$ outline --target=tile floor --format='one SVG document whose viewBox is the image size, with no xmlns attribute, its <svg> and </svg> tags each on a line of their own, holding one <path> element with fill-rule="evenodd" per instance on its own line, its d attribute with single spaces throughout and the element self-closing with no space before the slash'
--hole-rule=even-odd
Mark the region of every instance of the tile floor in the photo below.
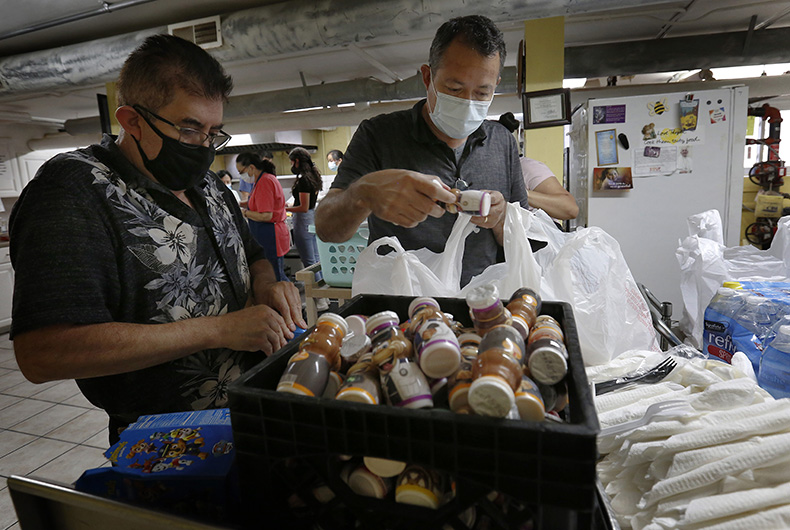
<svg viewBox="0 0 790 530">
<path fill-rule="evenodd" d="M 107 431 L 107 414 L 92 405 L 84 398 L 73 380 L 53 382 L 37 385 L 28 382 L 19 371 L 13 352 L 13 345 L 7 334 L 0 334 L 0 530 L 20 530 L 5 479 L 11 475 L 28 475 L 71 485 L 87 469 L 99 467 L 107 463 L 102 453 L 109 446 Z"/>
</svg>

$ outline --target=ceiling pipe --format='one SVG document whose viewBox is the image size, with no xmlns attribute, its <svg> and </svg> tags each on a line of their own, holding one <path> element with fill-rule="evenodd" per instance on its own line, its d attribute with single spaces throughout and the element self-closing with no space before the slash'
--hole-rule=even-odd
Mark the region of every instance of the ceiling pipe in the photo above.
<svg viewBox="0 0 790 530">
<path fill-rule="evenodd" d="M 101 7 L 71 15 L 69 15 L 9 32 L 0 34 L 0 40 L 3 40 L 41 30 L 59 26 L 97 16 L 114 12 L 119 10 L 152 2 L 157 0 L 129 0 L 112 4 L 107 2 L 103 2 Z"/>
<path fill-rule="evenodd" d="M 224 121 L 228 124 L 254 116 L 258 119 L 264 113 L 271 115 L 293 110 L 317 107 L 333 107 L 347 103 L 399 101 L 420 99 L 427 95 L 420 73 L 404 80 L 391 83 L 386 83 L 373 79 L 364 79 L 308 86 L 309 91 L 302 87 L 297 88 L 231 97 L 224 110 Z M 73 135 L 92 133 L 101 130 L 98 116 L 65 121 L 64 130 Z M 516 67 L 505 67 L 502 73 L 502 79 L 497 89 L 497 94 L 515 94 L 517 90 L 516 78 L 517 72 Z"/>
<path fill-rule="evenodd" d="M 496 23 L 622 9 L 624 3 L 636 7 L 672 4 L 676 0 L 541 0 L 530 2 L 518 0 L 389 0 L 385 2 L 358 0 L 345 2 L 339 17 L 338 4 L 335 0 L 298 0 L 267 5 L 230 14 L 222 18 L 223 46 L 209 52 L 224 64 L 251 59 L 310 53 L 316 49 L 338 47 L 373 40 L 396 40 L 417 36 L 431 36 L 442 22 L 455 16 L 485 13 Z M 148 36 L 168 30 L 163 26 L 138 32 L 52 49 L 17 55 L 0 60 L 0 98 L 22 92 L 31 95 L 41 92 L 106 83 L 115 79 L 126 56 Z"/>
</svg>

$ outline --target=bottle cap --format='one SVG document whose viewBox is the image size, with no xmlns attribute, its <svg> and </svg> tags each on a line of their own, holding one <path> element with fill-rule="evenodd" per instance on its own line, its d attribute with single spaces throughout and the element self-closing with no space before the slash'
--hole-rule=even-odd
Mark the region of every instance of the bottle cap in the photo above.
<svg viewBox="0 0 790 530">
<path fill-rule="evenodd" d="M 461 346 L 468 343 L 474 344 L 478 346 L 482 340 L 479 334 L 475 333 L 463 333 L 457 337 L 458 341 Z"/>
<path fill-rule="evenodd" d="M 499 295 L 497 287 L 493 283 L 473 288 L 466 296 L 466 302 L 471 309 L 477 309 L 477 310 L 490 308 L 492 306 L 499 300 Z"/>
<path fill-rule="evenodd" d="M 735 290 L 729 287 L 721 287 L 717 289 L 717 294 L 723 296 L 732 296 L 736 294 Z"/>
<path fill-rule="evenodd" d="M 508 383 L 500 377 L 491 375 L 486 375 L 480 377 L 473 382 L 469 390 L 468 395 L 469 404 L 476 413 L 480 415 L 505 418 L 515 402 L 514 392 Z"/>
<path fill-rule="evenodd" d="M 343 342 L 340 352 L 340 356 L 347 362 L 355 362 L 363 354 L 370 350 L 371 346 L 371 339 L 363 332 L 361 335 L 354 332 L 353 335 L 349 336 Z"/>
<path fill-rule="evenodd" d="M 341 316 L 334 313 L 324 313 L 316 320 L 316 325 L 326 322 L 332 323 L 340 328 L 344 336 L 348 334 L 349 330 L 348 325 L 345 319 Z"/>
<path fill-rule="evenodd" d="M 522 336 L 523 340 L 527 340 L 529 335 L 530 329 L 528 323 L 519 315 L 512 315 L 512 322 L 511 326 Z"/>
<path fill-rule="evenodd" d="M 366 335 L 366 326 L 367 317 L 362 315 L 351 315 L 345 318 L 350 332 L 356 335 Z"/>
<path fill-rule="evenodd" d="M 458 368 L 460 364 L 461 358 L 459 345 L 449 340 L 438 340 L 427 343 L 424 348 L 420 351 L 419 360 L 419 364 L 422 371 L 426 376 L 435 379 L 440 379 L 452 375 Z M 452 339 L 456 339 L 453 335 Z"/>
<path fill-rule="evenodd" d="M 359 495 L 381 499 L 386 496 L 390 488 L 388 482 L 381 477 L 371 472 L 364 466 L 360 466 L 351 472 L 348 478 L 348 484 L 351 490 Z"/>
<path fill-rule="evenodd" d="M 557 383 L 563 379 L 567 373 L 568 368 L 567 359 L 567 353 L 564 345 L 556 340 L 549 338 L 535 340 L 529 347 L 528 360 L 528 366 L 533 378 L 545 384 L 553 384 Z"/>
<path fill-rule="evenodd" d="M 438 496 L 431 490 L 412 484 L 405 484 L 397 487 L 395 498 L 396 502 L 420 506 L 433 509 L 437 509 L 440 505 Z"/>
<path fill-rule="evenodd" d="M 393 311 L 383 311 L 370 316 L 366 323 L 366 331 L 367 335 L 372 337 L 378 329 L 384 326 L 398 325 L 399 321 L 398 315 Z"/>
<path fill-rule="evenodd" d="M 740 282 L 734 281 L 725 281 L 724 283 L 723 281 L 723 286 L 728 288 L 735 289 L 741 289 L 743 288 Z"/>
<path fill-rule="evenodd" d="M 381 477 L 394 477 L 400 474 L 406 467 L 406 463 L 394 460 L 367 456 L 363 458 L 364 465 L 373 473 Z"/>
<path fill-rule="evenodd" d="M 491 201 L 491 195 L 487 192 L 483 192 L 480 199 L 479 211 L 479 215 L 484 217 L 489 215 L 490 211 Z"/>
<path fill-rule="evenodd" d="M 423 306 L 428 306 L 440 310 L 438 302 L 434 299 L 430 297 L 420 297 L 413 299 L 408 308 L 408 312 L 409 318 L 412 318 L 416 310 Z"/>
</svg>

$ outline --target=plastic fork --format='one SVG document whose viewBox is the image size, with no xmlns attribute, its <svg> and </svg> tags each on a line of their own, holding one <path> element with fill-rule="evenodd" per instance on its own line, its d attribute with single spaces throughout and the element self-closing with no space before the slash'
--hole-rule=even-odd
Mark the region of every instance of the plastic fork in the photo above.
<svg viewBox="0 0 790 530">
<path fill-rule="evenodd" d="M 644 383 L 649 384 L 656 383 L 664 379 L 674 369 L 677 364 L 675 360 L 671 357 L 667 357 L 655 367 L 644 373 L 639 373 L 595 384 L 595 395 L 601 395 L 607 393 L 633 383 Z"/>
<path fill-rule="evenodd" d="M 690 411 L 690 407 L 686 401 L 682 400 L 671 400 L 652 404 L 647 407 L 644 415 L 640 418 L 609 427 L 601 430 L 600 436 L 610 436 L 635 429 L 642 426 L 646 425 L 658 416 L 675 416 Z"/>
</svg>

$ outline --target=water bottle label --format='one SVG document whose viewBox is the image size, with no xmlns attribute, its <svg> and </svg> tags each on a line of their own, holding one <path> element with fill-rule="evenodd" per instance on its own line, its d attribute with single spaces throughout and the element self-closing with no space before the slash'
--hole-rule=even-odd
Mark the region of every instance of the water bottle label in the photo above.
<svg viewBox="0 0 790 530">
<path fill-rule="evenodd" d="M 732 320 L 719 314 L 711 309 L 707 309 L 705 313 L 703 340 L 703 352 L 714 358 L 730 363 L 735 350 L 734 344 L 732 340 L 732 335 L 730 331 L 734 324 Z"/>
</svg>

